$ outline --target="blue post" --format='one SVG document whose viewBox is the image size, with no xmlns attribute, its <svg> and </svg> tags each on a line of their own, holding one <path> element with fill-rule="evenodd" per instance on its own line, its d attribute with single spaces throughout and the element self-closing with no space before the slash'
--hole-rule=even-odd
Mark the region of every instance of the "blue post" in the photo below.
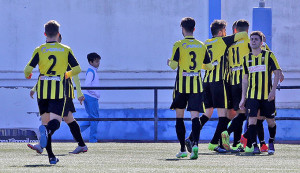
<svg viewBox="0 0 300 173">
<path fill-rule="evenodd" d="M 264 7 L 264 1 L 260 2 L 260 7 L 254 7 L 253 10 L 253 23 L 252 30 L 255 31 L 262 31 L 266 37 L 266 42 L 267 44 L 270 48 L 272 51 L 272 9 L 268 7 Z"/>
<path fill-rule="evenodd" d="M 221 19 L 221 0 L 209 0 L 209 22 L 208 20 L 209 24 L 209 37 L 207 38 L 212 38 L 212 35 L 210 29 L 210 24 L 216 19 Z"/>
</svg>

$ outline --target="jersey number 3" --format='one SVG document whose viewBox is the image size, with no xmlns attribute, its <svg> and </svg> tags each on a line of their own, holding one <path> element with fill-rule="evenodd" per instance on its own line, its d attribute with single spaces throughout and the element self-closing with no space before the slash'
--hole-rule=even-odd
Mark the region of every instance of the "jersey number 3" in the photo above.
<svg viewBox="0 0 300 173">
<path fill-rule="evenodd" d="M 49 60 L 53 59 L 53 63 L 52 64 L 47 72 L 47 74 L 54 75 L 56 74 L 56 71 L 52 71 L 53 68 L 56 64 L 56 57 L 54 55 L 50 55 L 48 58 Z"/>
<path fill-rule="evenodd" d="M 188 54 L 192 56 L 191 61 L 193 64 L 193 65 L 189 67 L 191 69 L 189 70 L 194 70 L 195 69 L 197 64 L 196 63 L 196 53 L 193 51 L 192 51 Z"/>
</svg>

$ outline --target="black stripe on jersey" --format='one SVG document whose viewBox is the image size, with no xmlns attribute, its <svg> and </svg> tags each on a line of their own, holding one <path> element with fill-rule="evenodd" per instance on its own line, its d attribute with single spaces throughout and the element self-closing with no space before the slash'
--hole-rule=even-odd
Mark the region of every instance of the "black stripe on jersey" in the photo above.
<svg viewBox="0 0 300 173">
<path fill-rule="evenodd" d="M 197 90 L 199 94 L 201 91 L 200 87 L 201 81 L 201 75 L 200 77 L 201 73 L 202 72 L 199 72 L 199 76 L 196 76 L 197 80 Z"/>
<path fill-rule="evenodd" d="M 186 80 L 187 76 L 182 76 L 182 93 L 186 93 Z M 184 69 L 183 72 L 186 72 Z"/>
<path fill-rule="evenodd" d="M 73 53 L 69 52 L 68 57 L 68 61 L 70 66 L 73 67 L 78 66 L 79 65 L 75 58 L 72 54 Z"/>
<path fill-rule="evenodd" d="M 179 57 L 180 53 L 179 50 L 179 46 L 176 50 L 175 54 L 174 55 L 173 60 L 177 62 L 179 61 Z"/>
<path fill-rule="evenodd" d="M 35 68 L 36 66 L 39 62 L 39 55 L 40 54 L 36 53 L 33 58 L 29 65 L 30 66 Z"/>
<path fill-rule="evenodd" d="M 259 98 L 257 97 L 258 93 L 258 89 L 259 77 L 259 72 L 256 72 L 255 74 L 254 72 L 255 78 L 254 84 L 255 83 L 254 97 L 255 99 Z M 258 65 L 259 64 L 259 60 L 258 62 L 259 58 L 255 58 L 255 61 L 252 62 L 255 62 L 254 66 Z"/>
<path fill-rule="evenodd" d="M 43 94 L 44 84 L 44 80 L 40 80 L 40 92 L 39 90 L 40 95 L 40 99 L 43 99 Z"/>
<path fill-rule="evenodd" d="M 56 81 L 56 86 L 55 95 L 55 99 L 58 99 L 59 98 L 60 86 L 60 81 Z"/>
<path fill-rule="evenodd" d="M 207 64 L 211 62 L 211 58 L 213 57 L 210 57 L 208 52 L 206 48 L 205 56 L 203 62 L 203 64 Z"/>
<path fill-rule="evenodd" d="M 268 73 L 268 86 L 269 84 L 268 89 L 268 95 L 270 93 L 272 86 L 272 74 L 271 70 L 273 69 L 267 69 L 266 73 L 267 71 Z M 268 55 L 268 63 L 270 63 L 270 60 L 273 61 L 271 57 L 271 52 L 269 52 Z M 268 64 L 269 67 L 273 65 Z M 275 67 L 274 61 L 273 64 Z M 276 70 L 276 67 L 275 68 Z"/>
<path fill-rule="evenodd" d="M 190 93 L 194 93 L 194 89 L 193 91 L 194 87 L 194 78 L 197 76 L 191 76 L 190 79 Z"/>
<path fill-rule="evenodd" d="M 48 83 L 47 90 L 47 98 L 50 99 L 51 97 L 51 91 L 52 85 L 51 87 L 52 82 L 53 81 L 49 80 L 46 82 Z"/>
</svg>

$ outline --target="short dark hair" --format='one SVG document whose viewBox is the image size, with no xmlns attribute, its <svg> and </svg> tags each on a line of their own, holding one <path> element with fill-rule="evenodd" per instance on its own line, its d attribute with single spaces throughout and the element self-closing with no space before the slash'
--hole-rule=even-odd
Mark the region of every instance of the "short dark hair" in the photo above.
<svg viewBox="0 0 300 173">
<path fill-rule="evenodd" d="M 226 28 L 227 24 L 228 23 L 224 20 L 214 20 L 211 24 L 210 26 L 211 30 L 211 32 L 213 36 L 218 34 L 219 31 L 225 28 Z"/>
<path fill-rule="evenodd" d="M 58 34 L 59 33 L 59 29 L 60 25 L 57 21 L 53 20 L 48 21 L 45 25 L 44 24 L 46 36 L 51 37 L 52 37 Z"/>
<path fill-rule="evenodd" d="M 237 26 L 237 22 L 239 21 L 235 21 L 232 26 L 232 30 L 234 33 L 234 28 L 235 30 Z"/>
<path fill-rule="evenodd" d="M 182 17 L 181 23 L 181 27 L 183 27 L 186 31 L 191 32 L 193 32 L 195 27 L 195 20 L 191 17 L 184 17 L 183 19 Z"/>
<path fill-rule="evenodd" d="M 264 34 L 260 31 L 253 31 L 252 33 L 251 31 L 250 38 L 252 35 L 256 35 L 260 37 L 261 41 L 263 41 Z"/>
<path fill-rule="evenodd" d="M 236 27 L 239 32 L 246 31 L 249 29 L 249 22 L 247 20 L 241 19 L 242 20 L 238 20 L 237 23 L 237 27 Z"/>
<path fill-rule="evenodd" d="M 93 52 L 91 54 L 90 52 L 87 56 L 88 62 L 92 62 L 97 59 L 101 59 L 100 55 L 96 54 L 98 53 Z"/>
</svg>

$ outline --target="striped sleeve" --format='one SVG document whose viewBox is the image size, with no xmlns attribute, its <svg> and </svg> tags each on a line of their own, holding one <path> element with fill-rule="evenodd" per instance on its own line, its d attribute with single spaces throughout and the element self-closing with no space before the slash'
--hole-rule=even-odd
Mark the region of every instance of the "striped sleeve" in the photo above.
<svg viewBox="0 0 300 173">
<path fill-rule="evenodd" d="M 281 69 L 274 54 L 271 52 L 269 54 L 269 65 L 271 69 L 271 71 L 278 70 L 280 70 Z"/>
<path fill-rule="evenodd" d="M 178 42 L 176 42 L 173 47 L 172 57 L 170 59 L 169 65 L 174 71 L 178 66 L 178 65 L 180 54 L 179 46 Z"/>
<path fill-rule="evenodd" d="M 247 57 L 250 55 L 247 55 L 243 57 L 243 70 L 244 74 L 249 74 L 248 68 L 246 63 L 247 61 Z"/>
</svg>

